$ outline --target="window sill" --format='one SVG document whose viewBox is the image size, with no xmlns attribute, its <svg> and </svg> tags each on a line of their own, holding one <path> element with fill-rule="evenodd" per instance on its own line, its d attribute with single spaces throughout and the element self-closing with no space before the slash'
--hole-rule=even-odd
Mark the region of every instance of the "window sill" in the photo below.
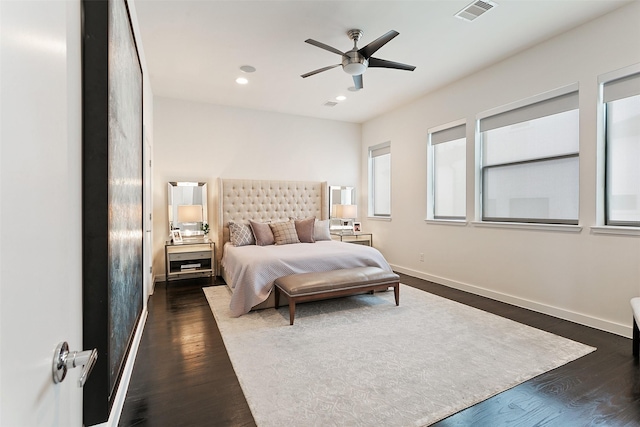
<svg viewBox="0 0 640 427">
<path fill-rule="evenodd" d="M 530 230 L 543 231 L 566 232 L 578 233 L 581 232 L 583 227 L 579 225 L 553 224 L 518 223 L 502 222 L 495 222 L 473 221 L 472 224 L 479 227 L 498 228 L 517 229 Z"/>
<path fill-rule="evenodd" d="M 369 216 L 367 218 L 368 220 L 385 221 L 391 222 L 391 217 L 370 216 Z"/>
<path fill-rule="evenodd" d="M 591 226 L 590 229 L 592 234 L 622 235 L 633 236 L 640 236 L 640 227 L 633 227 L 611 226 Z"/>
<path fill-rule="evenodd" d="M 455 220 L 435 219 L 424 219 L 425 223 L 432 224 L 446 225 L 461 226 L 466 226 L 468 221 L 464 220 Z"/>
</svg>

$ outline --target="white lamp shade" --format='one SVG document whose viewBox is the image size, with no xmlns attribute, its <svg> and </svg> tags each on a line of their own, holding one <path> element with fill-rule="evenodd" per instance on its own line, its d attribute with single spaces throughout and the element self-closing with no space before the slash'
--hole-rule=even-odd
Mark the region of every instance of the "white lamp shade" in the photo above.
<svg viewBox="0 0 640 427">
<path fill-rule="evenodd" d="M 357 216 L 357 205 L 336 205 L 335 207 L 336 217 L 341 218 L 345 218 L 349 219 L 358 217 Z"/>
<path fill-rule="evenodd" d="M 178 218 L 178 222 L 183 223 L 187 223 L 202 222 L 203 217 L 202 212 L 202 205 L 179 205 L 177 214 Z"/>
</svg>

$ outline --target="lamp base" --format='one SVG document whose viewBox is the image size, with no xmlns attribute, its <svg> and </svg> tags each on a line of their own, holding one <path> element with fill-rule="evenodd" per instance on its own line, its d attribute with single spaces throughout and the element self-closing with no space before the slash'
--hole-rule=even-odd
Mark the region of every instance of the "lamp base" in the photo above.
<svg viewBox="0 0 640 427">
<path fill-rule="evenodd" d="M 354 219 L 332 218 L 330 224 L 330 230 L 334 232 L 352 232 L 353 230 Z"/>
</svg>

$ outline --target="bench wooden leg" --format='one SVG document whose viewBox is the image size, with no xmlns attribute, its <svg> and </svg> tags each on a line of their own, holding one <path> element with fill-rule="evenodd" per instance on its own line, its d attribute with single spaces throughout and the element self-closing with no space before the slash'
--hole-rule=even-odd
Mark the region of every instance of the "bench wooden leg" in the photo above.
<svg viewBox="0 0 640 427">
<path fill-rule="evenodd" d="M 274 296 L 275 302 L 274 306 L 276 310 L 277 309 L 279 308 L 279 304 L 280 292 L 278 287 L 274 285 L 274 290 L 275 294 Z"/>
<path fill-rule="evenodd" d="M 290 321 L 290 325 L 293 325 L 294 323 L 295 311 L 295 301 L 294 299 L 290 297 L 289 300 L 289 307 Z"/>
<path fill-rule="evenodd" d="M 398 283 L 394 285 L 394 294 L 395 298 L 396 306 L 399 306 L 399 283 Z"/>
<path fill-rule="evenodd" d="M 633 342 L 632 340 L 633 356 L 636 358 L 638 358 L 640 354 L 640 331 L 636 322 L 635 318 L 634 316 L 633 325 Z"/>
</svg>

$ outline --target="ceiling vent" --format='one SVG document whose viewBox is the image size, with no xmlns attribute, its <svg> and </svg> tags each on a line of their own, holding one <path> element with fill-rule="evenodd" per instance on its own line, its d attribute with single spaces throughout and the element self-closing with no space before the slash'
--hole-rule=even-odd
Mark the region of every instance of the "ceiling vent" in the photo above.
<svg viewBox="0 0 640 427">
<path fill-rule="evenodd" d="M 339 103 L 337 102 L 331 101 L 327 101 L 324 105 L 324 106 L 329 107 L 333 107 L 337 105 Z"/>
<path fill-rule="evenodd" d="M 478 0 L 468 5 L 456 14 L 455 16 L 461 19 L 468 21 L 472 21 L 493 8 L 499 4 L 489 1 L 484 1 Z"/>
</svg>

